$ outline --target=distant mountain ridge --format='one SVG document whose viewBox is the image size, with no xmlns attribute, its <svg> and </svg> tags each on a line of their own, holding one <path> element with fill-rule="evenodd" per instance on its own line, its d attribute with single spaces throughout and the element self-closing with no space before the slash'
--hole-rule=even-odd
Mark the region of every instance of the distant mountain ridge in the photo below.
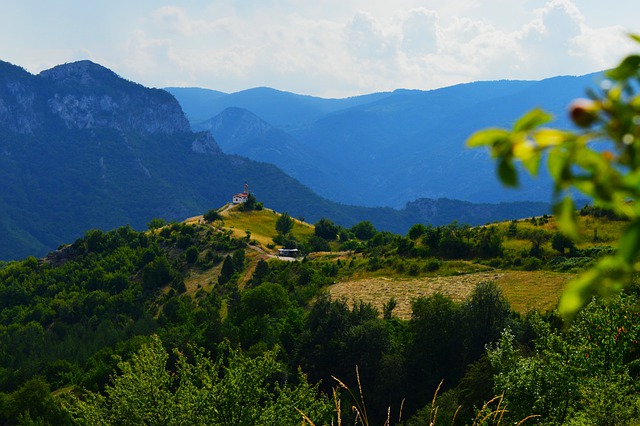
<svg viewBox="0 0 640 426">
<path fill-rule="evenodd" d="M 221 145 L 224 152 L 236 152 L 233 147 L 242 142 L 244 154 L 257 161 L 273 162 L 324 197 L 343 203 L 355 202 L 369 206 L 383 205 L 400 208 L 408 202 L 421 198 L 452 198 L 479 203 L 493 203 L 530 200 L 548 202 L 551 198 L 551 181 L 544 173 L 537 179 L 525 179 L 522 192 L 503 188 L 496 178 L 494 166 L 487 153 L 465 149 L 464 142 L 473 132 L 486 127 L 509 126 L 523 113 L 535 107 L 541 107 L 553 113 L 557 119 L 554 125 L 567 128 L 572 125 L 566 118 L 566 107 L 573 98 L 584 96 L 587 89 L 593 87 L 601 74 L 595 73 L 579 77 L 567 76 L 550 78 L 540 81 L 497 81 L 468 83 L 428 91 L 399 89 L 393 92 L 379 93 L 339 100 L 308 97 L 262 88 L 217 96 L 206 105 L 200 105 L 200 116 L 207 112 L 217 114 L 204 122 L 190 121 L 193 129 L 208 129 L 216 139 L 225 140 Z M 277 159 L 263 149 L 266 144 L 272 148 L 278 143 L 273 137 L 264 134 L 234 135 L 224 130 L 236 127 L 238 117 L 224 112 L 228 108 L 240 108 L 249 111 L 281 132 L 279 138 L 290 154 Z M 314 168 L 306 170 L 298 164 L 297 158 L 312 156 Z M 185 110 L 191 109 L 193 104 L 189 98 L 172 91 Z M 329 175 L 342 185 L 328 184 L 323 174 Z M 217 128 L 211 128 L 210 123 L 215 121 Z"/>
<path fill-rule="evenodd" d="M 357 175 L 335 168 L 331 167 L 331 163 L 312 147 L 303 145 L 287 132 L 271 125 L 250 111 L 235 107 L 229 107 L 211 119 L 192 127 L 197 131 L 207 131 L 214 135 L 221 149 L 226 153 L 240 155 L 274 164 L 291 176 L 299 180 L 303 179 L 307 181 L 307 185 L 315 188 L 316 192 L 322 193 L 341 194 L 336 198 L 343 199 L 349 199 L 349 204 L 363 204 L 365 198 L 353 193 L 350 189 L 355 186 L 362 186 Z"/>
<path fill-rule="evenodd" d="M 137 229 L 144 229 L 148 221 L 155 217 L 171 220 L 181 220 L 224 205 L 248 181 L 253 193 L 267 206 L 313 222 L 325 216 L 344 226 L 350 226 L 362 220 L 370 220 L 378 229 L 404 233 L 413 224 L 420 221 L 421 209 L 366 208 L 332 202 L 320 197 L 273 165 L 223 153 L 212 136 L 208 132 L 193 133 L 179 104 L 173 96 L 163 90 L 147 88 L 121 78 L 106 68 L 89 61 L 83 61 L 61 65 L 34 76 L 16 65 L 0 62 L 0 260 L 42 255 L 94 228 L 108 230 L 127 224 Z M 234 117 L 256 125 L 245 137 L 253 133 L 282 140 L 279 132 L 243 111 L 230 111 Z M 463 216 L 445 217 L 442 213 L 452 210 L 436 200 L 428 210 L 430 221 L 444 223 Z M 541 204 L 526 214 L 542 214 L 537 208 L 549 209 Z M 319 161 L 319 156 L 308 160 L 309 168 Z M 242 152 L 251 148 L 249 144 L 241 147 Z M 277 145 L 264 151 L 273 153 Z"/>
</svg>

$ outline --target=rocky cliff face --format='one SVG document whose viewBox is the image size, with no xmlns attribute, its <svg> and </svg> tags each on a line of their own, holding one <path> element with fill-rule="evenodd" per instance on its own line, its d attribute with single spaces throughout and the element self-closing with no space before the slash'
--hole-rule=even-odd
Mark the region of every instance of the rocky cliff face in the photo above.
<svg viewBox="0 0 640 426">
<path fill-rule="evenodd" d="M 0 128 L 4 127 L 12 132 L 22 134 L 32 134 L 38 129 L 42 127 L 43 119 L 37 93 L 37 87 L 36 78 L 21 68 L 6 62 L 0 61 Z"/>
<path fill-rule="evenodd" d="M 58 66 L 34 76 L 18 67 L 5 63 L 0 63 L 0 126 L 18 134 L 36 134 L 40 131 L 45 131 L 47 126 L 61 123 L 66 129 L 114 129 L 124 132 L 150 135 L 155 134 L 171 135 L 190 132 L 190 126 L 179 105 L 173 96 L 162 90 L 146 88 L 138 84 L 124 80 L 108 69 L 89 61 L 82 61 Z"/>
</svg>

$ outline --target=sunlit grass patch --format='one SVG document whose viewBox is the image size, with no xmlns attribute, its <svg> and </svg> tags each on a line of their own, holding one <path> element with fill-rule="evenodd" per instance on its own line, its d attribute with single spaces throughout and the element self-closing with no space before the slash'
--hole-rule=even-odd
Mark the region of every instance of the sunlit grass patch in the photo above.
<svg viewBox="0 0 640 426">
<path fill-rule="evenodd" d="M 349 301 L 362 301 L 373 304 L 381 313 L 383 305 L 393 297 L 398 304 L 392 313 L 402 319 L 409 319 L 411 315 L 411 300 L 420 297 L 428 297 L 436 293 L 441 293 L 456 301 L 463 301 L 469 296 L 478 283 L 494 280 L 515 311 L 522 313 L 535 309 L 543 311 L 553 309 L 556 305 L 565 283 L 576 275 L 544 271 L 492 271 L 450 276 L 419 277 L 414 279 L 382 276 L 363 278 L 362 274 L 357 278 L 338 283 L 328 289 L 334 299 L 345 299 Z"/>
</svg>

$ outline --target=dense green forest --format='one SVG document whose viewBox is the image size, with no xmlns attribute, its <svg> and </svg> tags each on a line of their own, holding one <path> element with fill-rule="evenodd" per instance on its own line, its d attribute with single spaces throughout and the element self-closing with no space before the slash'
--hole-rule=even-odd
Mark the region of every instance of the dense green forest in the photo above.
<svg viewBox="0 0 640 426">
<path fill-rule="evenodd" d="M 247 232 L 245 237 L 235 237 L 222 226 L 223 218 L 209 211 L 210 222 L 187 224 L 153 220 L 145 233 L 124 226 L 106 233 L 96 230 L 40 260 L 32 258 L 0 264 L 0 417 L 3 424 L 216 424 L 230 425 L 330 423 L 389 424 L 505 424 L 526 419 L 529 424 L 631 424 L 640 414 L 637 379 L 640 374 L 638 296 L 635 286 L 606 303 L 596 299 L 569 325 L 552 312 L 514 312 L 494 281 L 480 283 L 467 300 L 455 301 L 441 294 L 413 299 L 411 319 L 394 316 L 395 300 L 388 300 L 381 311 L 364 302 L 332 299 L 325 290 L 333 283 L 354 276 L 379 273 L 399 277 L 466 273 L 458 266 L 528 270 L 541 268 L 577 272 L 611 251 L 612 232 L 625 224 L 616 217 L 603 216 L 602 209 L 587 207 L 581 211 L 583 222 L 593 225 L 578 246 L 554 230 L 552 216 L 474 227 L 456 224 L 435 227 L 416 225 L 404 236 L 378 231 L 367 221 L 345 229 L 324 218 L 316 223 L 313 234 L 303 238 L 296 234 L 297 222 L 282 214 L 277 221 L 273 239 L 300 250 L 304 257 L 297 262 L 264 256 L 266 249 Z M 193 275 L 210 277 L 205 285 L 193 285 Z M 491 410 L 499 416 L 480 420 Z M 497 395 L 501 400 L 484 405 Z M 456 272 L 447 266 L 456 261 Z"/>
</svg>

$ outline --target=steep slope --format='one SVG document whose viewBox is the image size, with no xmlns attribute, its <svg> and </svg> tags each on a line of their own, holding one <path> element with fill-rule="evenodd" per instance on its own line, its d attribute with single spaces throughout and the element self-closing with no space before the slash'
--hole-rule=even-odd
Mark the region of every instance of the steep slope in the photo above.
<svg viewBox="0 0 640 426">
<path fill-rule="evenodd" d="M 242 155 L 257 161 L 267 162 L 276 165 L 289 175 L 299 180 L 305 180 L 306 185 L 313 188 L 320 195 L 328 198 L 337 194 L 338 199 L 349 200 L 349 204 L 360 204 L 364 202 L 364 198 L 352 191 L 352 187 L 362 186 L 358 176 L 348 170 L 337 169 L 331 166 L 331 161 L 321 156 L 314 148 L 302 144 L 285 131 L 274 127 L 248 110 L 235 108 L 228 108 L 213 118 L 197 125 L 193 126 L 194 130 L 210 132 L 225 153 Z M 349 181 L 349 185 L 344 184 Z"/>
<path fill-rule="evenodd" d="M 126 224 L 141 230 L 151 218 L 160 217 L 169 220 L 180 220 L 223 205 L 247 182 L 256 197 L 270 207 L 313 222 L 325 216 L 344 226 L 350 226 L 362 220 L 370 220 L 378 229 L 404 233 L 416 222 L 425 222 L 421 216 L 426 210 L 415 209 L 367 208 L 338 204 L 322 198 L 275 166 L 223 153 L 209 132 L 193 133 L 176 99 L 164 90 L 150 89 L 121 78 L 108 69 L 87 60 L 55 67 L 36 76 L 5 62 L 0 62 L 0 194 L 0 260 L 17 259 L 32 255 L 40 256 L 94 228 L 107 230 Z M 263 138 L 264 151 L 273 154 L 294 142 L 256 118 L 247 116 L 255 125 L 244 136 L 258 135 Z M 433 207 L 425 217 L 432 221 L 448 222 L 462 216 L 448 217 L 433 214 Z M 316 166 L 320 155 L 305 162 L 310 167 Z M 240 147 L 241 151 L 256 145 L 252 143 Z M 354 178 L 343 186 L 349 186 L 357 182 Z M 297 162 L 305 158 L 291 156 Z"/>
<path fill-rule="evenodd" d="M 87 61 L 58 66 L 35 76 L 7 63 L 0 64 L 0 173 L 3 189 L 0 193 L 0 230 L 3 236 L 0 242 L 0 259 L 12 259 L 43 254 L 93 228 L 109 229 L 128 223 L 140 230 L 154 216 L 170 220 L 181 219 L 224 204 L 247 181 L 260 199 L 279 210 L 287 210 L 298 216 L 328 215 L 340 207 L 322 199 L 272 165 L 253 162 L 245 158 L 223 154 L 209 133 L 193 134 L 176 99 L 165 91 L 147 88 L 120 78 L 108 69 Z"/>
</svg>

